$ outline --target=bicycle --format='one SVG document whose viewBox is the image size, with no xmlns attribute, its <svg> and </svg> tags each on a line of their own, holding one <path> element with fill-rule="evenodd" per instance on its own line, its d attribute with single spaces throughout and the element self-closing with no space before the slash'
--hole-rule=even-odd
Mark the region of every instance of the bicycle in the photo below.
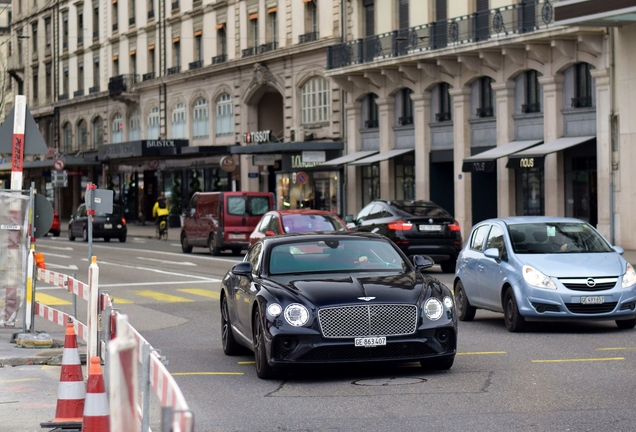
<svg viewBox="0 0 636 432">
<path fill-rule="evenodd" d="M 162 239 L 166 241 L 168 240 L 168 225 L 167 216 L 159 216 L 158 221 L 156 229 L 156 233 L 157 239 L 161 240 Z"/>
</svg>

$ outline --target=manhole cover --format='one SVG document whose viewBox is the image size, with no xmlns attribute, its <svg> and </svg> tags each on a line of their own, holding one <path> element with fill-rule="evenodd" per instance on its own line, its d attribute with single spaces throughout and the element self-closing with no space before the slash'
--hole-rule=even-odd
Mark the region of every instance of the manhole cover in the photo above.
<svg viewBox="0 0 636 432">
<path fill-rule="evenodd" d="M 401 378 L 392 377 L 388 378 L 380 378 L 374 379 L 356 380 L 351 383 L 355 385 L 366 386 L 384 386 L 407 385 L 417 384 L 422 383 L 427 381 L 423 378 Z"/>
</svg>

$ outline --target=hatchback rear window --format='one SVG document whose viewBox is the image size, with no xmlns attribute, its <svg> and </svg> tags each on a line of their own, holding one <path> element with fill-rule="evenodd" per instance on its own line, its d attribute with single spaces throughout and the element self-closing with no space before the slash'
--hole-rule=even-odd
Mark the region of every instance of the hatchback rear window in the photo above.
<svg viewBox="0 0 636 432">
<path fill-rule="evenodd" d="M 346 231 L 346 227 L 336 219 L 329 215 L 313 214 L 293 214 L 289 215 L 283 215 L 283 225 L 286 233 L 321 231 Z"/>
<path fill-rule="evenodd" d="M 270 210 L 268 197 L 254 197 L 232 196 L 227 198 L 227 211 L 229 215 L 240 216 L 262 216 Z"/>
</svg>

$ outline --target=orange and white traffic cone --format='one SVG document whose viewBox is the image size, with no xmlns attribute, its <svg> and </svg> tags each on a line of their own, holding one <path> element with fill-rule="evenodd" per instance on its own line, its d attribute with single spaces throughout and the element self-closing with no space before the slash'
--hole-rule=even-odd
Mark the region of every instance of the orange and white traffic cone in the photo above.
<svg viewBox="0 0 636 432">
<path fill-rule="evenodd" d="M 61 370 L 60 382 L 58 388 L 58 397 L 55 418 L 51 423 L 41 423 L 41 427 L 60 426 L 72 426 L 81 424 L 83 417 L 85 399 L 86 387 L 84 382 L 76 336 L 73 323 L 69 322 L 67 324 Z"/>
<path fill-rule="evenodd" d="M 100 362 L 100 357 L 94 355 L 90 360 L 90 364 L 87 389 L 85 403 L 82 432 L 108 432 L 110 428 L 108 398 L 106 393 L 104 380 Z"/>
</svg>

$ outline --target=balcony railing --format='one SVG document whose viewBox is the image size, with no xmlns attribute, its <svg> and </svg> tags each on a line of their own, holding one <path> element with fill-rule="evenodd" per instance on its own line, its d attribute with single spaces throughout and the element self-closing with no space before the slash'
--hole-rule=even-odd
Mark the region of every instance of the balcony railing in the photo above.
<svg viewBox="0 0 636 432">
<path fill-rule="evenodd" d="M 92 86 L 94 87 L 89 88 L 89 94 L 95 94 L 100 92 L 100 86 L 98 85 L 96 86 Z"/>
<path fill-rule="evenodd" d="M 135 17 L 130 17 L 129 20 L 129 26 L 135 25 Z"/>
<path fill-rule="evenodd" d="M 98 31 L 93 31 L 93 39 L 95 39 L 99 38 L 99 31 L 97 30 Z"/>
<path fill-rule="evenodd" d="M 403 116 L 398 118 L 398 123 L 400 126 L 413 125 L 413 117 L 411 116 Z"/>
<path fill-rule="evenodd" d="M 180 71 L 180 66 L 173 66 L 175 67 L 168 68 L 167 71 L 167 75 L 171 75 L 178 74 Z"/>
<path fill-rule="evenodd" d="M 319 36 L 319 32 L 310 32 L 305 34 L 299 35 L 299 44 L 318 40 Z"/>
<path fill-rule="evenodd" d="M 62 45 L 63 49 L 63 50 L 67 50 L 68 48 L 68 41 L 63 41 Z"/>
<path fill-rule="evenodd" d="M 154 18 L 155 16 L 154 8 L 153 10 L 149 10 L 147 14 L 147 18 L 150 19 Z"/>
<path fill-rule="evenodd" d="M 451 113 L 449 112 L 442 112 L 436 114 L 436 120 L 437 122 L 441 122 L 450 121 L 451 119 Z"/>
<path fill-rule="evenodd" d="M 270 43 L 263 44 L 259 46 L 258 47 L 258 52 L 259 54 L 275 50 L 277 47 L 277 42 L 268 42 Z"/>
<path fill-rule="evenodd" d="M 179 8 L 179 2 L 178 0 L 173 2 L 172 3 L 172 10 L 180 9 Z"/>
<path fill-rule="evenodd" d="M 364 127 L 368 129 L 374 128 L 378 128 L 379 127 L 379 123 L 378 120 L 366 120 L 364 123 Z"/>
<path fill-rule="evenodd" d="M 484 107 L 482 108 L 477 108 L 476 111 L 476 116 L 480 118 L 491 117 L 495 114 L 492 107 Z"/>
<path fill-rule="evenodd" d="M 571 106 L 574 108 L 578 108 L 591 107 L 592 105 L 592 100 L 591 96 L 585 96 L 581 97 L 576 97 L 571 99 Z"/>
<path fill-rule="evenodd" d="M 75 91 L 74 90 L 73 96 L 74 98 L 82 96 L 84 96 L 84 89 L 80 89 Z"/>
<path fill-rule="evenodd" d="M 453 46 L 484 41 L 494 37 L 531 32 L 546 27 L 554 22 L 553 0 L 535 0 L 493 9 L 443 21 L 434 22 L 409 28 L 371 36 L 328 47 L 328 55 L 327 68 L 331 69 L 375 61 L 381 59 L 395 57 Z"/>
<path fill-rule="evenodd" d="M 142 75 L 142 79 L 143 81 L 147 81 L 155 78 L 155 76 L 154 72 L 150 72 Z"/>
<path fill-rule="evenodd" d="M 521 109 L 523 114 L 524 113 L 536 113 L 540 112 L 540 103 L 533 103 L 529 104 L 522 104 Z"/>
<path fill-rule="evenodd" d="M 191 70 L 198 69 L 203 67 L 203 61 L 201 60 L 197 61 L 191 62 L 189 64 L 189 70 Z"/>
<path fill-rule="evenodd" d="M 77 44 L 79 45 L 83 45 L 83 36 L 78 36 L 77 39 Z"/>
<path fill-rule="evenodd" d="M 222 54 L 214 57 L 212 57 L 211 63 L 214 64 L 218 64 L 223 63 L 227 61 L 227 56 L 226 54 Z"/>
<path fill-rule="evenodd" d="M 255 55 L 257 53 L 258 47 L 251 47 L 242 50 L 242 58 L 247 57 Z"/>
<path fill-rule="evenodd" d="M 113 32 L 118 31 L 118 23 L 113 23 L 112 26 L 112 30 Z"/>
<path fill-rule="evenodd" d="M 61 94 L 58 96 L 58 100 L 60 101 L 64 101 L 69 99 L 69 95 L 67 94 Z"/>
<path fill-rule="evenodd" d="M 131 91 L 137 81 L 138 83 L 138 75 L 132 74 L 123 74 L 125 75 L 120 75 L 110 78 L 108 87 L 110 96 L 115 96 L 127 91 Z"/>
</svg>

